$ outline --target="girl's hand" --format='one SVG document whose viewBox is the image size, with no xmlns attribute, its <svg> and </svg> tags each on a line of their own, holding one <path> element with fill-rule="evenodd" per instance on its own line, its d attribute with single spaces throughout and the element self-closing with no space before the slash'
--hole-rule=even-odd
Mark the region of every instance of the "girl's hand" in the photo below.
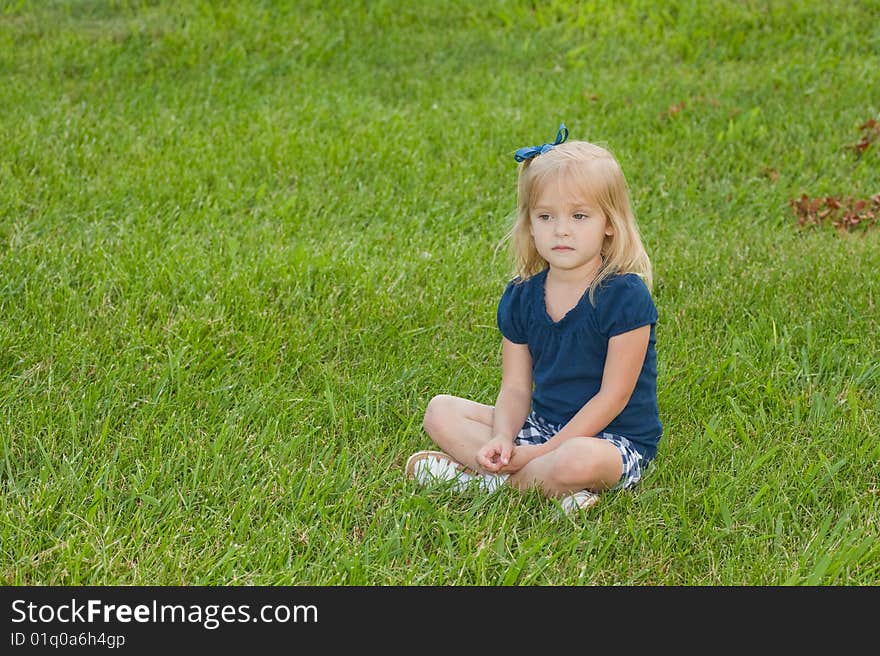
<svg viewBox="0 0 880 656">
<path fill-rule="evenodd" d="M 490 473 L 499 473 L 503 467 L 509 463 L 514 451 L 513 439 L 498 436 L 493 438 L 488 442 L 477 452 L 476 457 L 477 463 L 486 471 Z"/>
<path fill-rule="evenodd" d="M 543 451 L 538 445 L 524 445 L 522 446 L 516 446 L 508 463 L 500 468 L 496 473 L 507 474 L 513 474 L 520 470 L 534 458 L 542 455 Z"/>
</svg>

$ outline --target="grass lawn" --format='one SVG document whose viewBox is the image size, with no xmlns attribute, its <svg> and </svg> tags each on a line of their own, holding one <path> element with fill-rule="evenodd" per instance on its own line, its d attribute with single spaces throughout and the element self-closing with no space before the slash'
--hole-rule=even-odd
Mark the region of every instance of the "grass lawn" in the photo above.
<svg viewBox="0 0 880 656">
<path fill-rule="evenodd" d="M 850 231 L 800 226 L 789 202 L 796 197 L 866 199 L 880 192 L 880 139 L 854 149 L 880 111 L 880 6 L 875 2 L 650 2 L 408 2 L 4 1 L 0 5 L 0 578 L 2 584 L 367 585 L 403 584 L 872 585 L 880 581 L 880 222 Z M 609 494 L 581 520 L 563 520 L 553 502 L 506 489 L 493 496 L 418 490 L 401 475 L 406 456 L 431 444 L 420 423 L 430 397 L 445 392 L 492 404 L 500 381 L 500 339 L 494 311 L 511 269 L 500 242 L 515 205 L 515 148 L 551 141 L 563 120 L 575 138 L 606 144 L 622 162 L 655 275 L 660 410 L 665 429 L 655 469 L 635 491 Z"/>
</svg>

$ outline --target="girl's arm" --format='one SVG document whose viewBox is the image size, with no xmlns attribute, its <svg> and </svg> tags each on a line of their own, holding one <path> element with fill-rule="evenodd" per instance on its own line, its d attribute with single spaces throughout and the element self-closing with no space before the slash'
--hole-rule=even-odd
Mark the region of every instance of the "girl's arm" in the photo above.
<svg viewBox="0 0 880 656">
<path fill-rule="evenodd" d="M 502 342 L 502 380 L 494 411 L 493 437 L 504 437 L 512 442 L 522 427 L 531 407 L 532 383 L 532 362 L 530 353 L 526 344 L 517 344 L 503 337 Z"/>
<path fill-rule="evenodd" d="M 650 336 L 650 324 L 610 338 L 600 391 L 584 405 L 572 419 L 549 441 L 529 451 L 529 455 L 537 456 L 545 454 L 556 448 L 563 442 L 573 437 L 582 436 L 597 436 L 626 406 L 633 392 L 645 360 Z"/>
<path fill-rule="evenodd" d="M 487 472 L 497 472 L 508 463 L 514 448 L 514 440 L 523 425 L 531 407 L 532 385 L 532 362 L 530 353 L 526 344 L 517 344 L 503 337 L 502 348 L 502 380 L 494 411 L 492 437 L 478 452 L 476 456 L 477 463 Z"/>
</svg>

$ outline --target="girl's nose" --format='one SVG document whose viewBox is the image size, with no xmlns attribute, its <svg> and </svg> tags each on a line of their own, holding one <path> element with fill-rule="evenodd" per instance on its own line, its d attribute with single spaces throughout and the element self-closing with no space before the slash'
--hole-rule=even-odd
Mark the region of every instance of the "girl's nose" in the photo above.
<svg viewBox="0 0 880 656">
<path fill-rule="evenodd" d="M 569 232 L 569 221 L 565 218 L 558 218 L 555 223 L 555 231 L 557 235 L 567 235 Z"/>
</svg>

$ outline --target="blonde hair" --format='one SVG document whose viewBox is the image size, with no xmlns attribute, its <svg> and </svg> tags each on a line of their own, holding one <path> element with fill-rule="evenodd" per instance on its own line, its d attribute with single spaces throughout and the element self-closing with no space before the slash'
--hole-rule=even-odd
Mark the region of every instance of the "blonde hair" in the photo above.
<svg viewBox="0 0 880 656">
<path fill-rule="evenodd" d="M 582 141 L 570 141 L 553 147 L 545 153 L 524 161 L 520 166 L 518 177 L 518 203 L 514 224 L 504 240 L 509 240 L 516 274 L 524 281 L 549 266 L 537 251 L 530 230 L 530 213 L 535 201 L 548 181 L 563 176 L 575 186 L 573 190 L 581 193 L 603 212 L 612 227 L 612 235 L 606 237 L 602 249 L 603 262 L 589 289 L 590 301 L 595 305 L 595 291 L 604 280 L 615 274 L 634 273 L 641 276 L 650 290 L 652 286 L 652 270 L 650 260 L 644 248 L 631 204 L 623 171 L 614 156 L 606 149 L 591 143 Z"/>
</svg>

